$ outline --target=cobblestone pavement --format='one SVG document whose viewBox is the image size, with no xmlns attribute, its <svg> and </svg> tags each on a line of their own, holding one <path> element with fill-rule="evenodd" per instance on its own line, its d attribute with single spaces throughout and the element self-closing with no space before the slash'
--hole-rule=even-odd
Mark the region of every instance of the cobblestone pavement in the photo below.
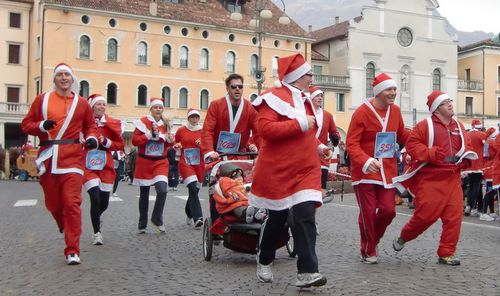
<svg viewBox="0 0 500 296">
<path fill-rule="evenodd" d="M 359 231 L 357 225 L 358 210 L 352 193 L 347 195 L 342 203 L 337 196 L 333 203 L 324 205 L 318 212 L 319 230 L 317 249 L 321 271 L 328 277 L 328 283 L 324 287 L 312 289 L 299 289 L 294 286 L 296 271 L 296 259 L 290 258 L 285 249 L 279 249 L 273 269 L 275 276 L 272 284 L 258 283 L 255 274 L 256 265 L 254 256 L 234 252 L 221 246 L 214 246 L 214 256 L 210 262 L 204 261 L 202 253 L 202 231 L 185 225 L 184 207 L 187 191 L 181 184 L 178 191 L 168 193 L 164 219 L 167 230 L 165 235 L 155 234 L 150 227 L 145 235 L 136 234 L 138 214 L 137 205 L 138 188 L 121 183 L 118 191 L 121 201 L 112 201 L 108 210 L 104 215 L 104 246 L 92 246 L 88 194 L 83 194 L 83 233 L 81 243 L 82 264 L 78 266 L 66 266 L 63 255 L 64 241 L 51 217 L 44 206 L 42 192 L 37 182 L 0 181 L 0 295 L 380 295 L 500 295 L 500 228 L 497 221 L 486 223 L 470 217 L 465 217 L 458 252 L 463 265 L 456 267 L 438 265 L 436 252 L 441 226 L 439 222 L 399 253 L 392 251 L 391 241 L 409 217 L 410 211 L 405 207 L 398 207 L 398 214 L 379 245 L 379 265 L 365 265 L 359 262 Z M 206 187 L 201 190 L 203 213 L 208 214 Z M 36 205 L 14 206 L 19 200 L 35 200 Z"/>
</svg>

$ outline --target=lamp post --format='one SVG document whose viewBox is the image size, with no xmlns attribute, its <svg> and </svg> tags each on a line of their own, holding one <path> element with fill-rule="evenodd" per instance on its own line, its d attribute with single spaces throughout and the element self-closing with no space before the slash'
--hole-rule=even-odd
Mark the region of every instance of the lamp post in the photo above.
<svg viewBox="0 0 500 296">
<path fill-rule="evenodd" d="M 263 24 L 264 20 L 271 19 L 273 15 L 271 11 L 265 7 L 268 0 L 255 0 L 255 12 L 254 17 L 250 21 L 249 26 L 255 30 L 255 34 L 257 38 L 258 53 L 256 69 L 255 74 L 253 72 L 254 78 L 257 83 L 258 94 L 260 94 L 262 89 L 262 85 L 265 80 L 264 71 L 265 73 L 265 68 L 262 67 L 262 39 L 265 33 Z M 278 22 L 283 25 L 286 25 L 290 23 L 290 19 L 285 15 L 285 10 L 286 10 L 284 1 L 280 0 L 283 6 L 283 15 L 279 18 Z M 238 0 L 236 0 L 235 7 L 235 11 L 231 15 L 232 20 L 240 21 L 244 18 L 241 13 L 236 11 L 236 7 L 238 7 Z"/>
</svg>

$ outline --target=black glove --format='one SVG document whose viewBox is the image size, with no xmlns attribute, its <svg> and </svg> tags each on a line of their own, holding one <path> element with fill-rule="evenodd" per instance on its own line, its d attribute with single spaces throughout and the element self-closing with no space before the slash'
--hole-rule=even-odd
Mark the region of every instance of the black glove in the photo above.
<svg viewBox="0 0 500 296">
<path fill-rule="evenodd" d="M 42 125 L 44 129 L 48 131 L 48 130 L 52 129 L 55 125 L 55 122 L 51 120 L 45 120 Z"/>
<path fill-rule="evenodd" d="M 334 147 L 338 146 L 340 139 L 340 137 L 336 134 L 331 134 L 330 136 L 330 140 L 332 144 Z"/>
<path fill-rule="evenodd" d="M 98 143 L 96 139 L 94 138 L 91 138 L 87 139 L 85 143 L 85 147 L 93 149 L 96 149 L 98 147 Z"/>
</svg>

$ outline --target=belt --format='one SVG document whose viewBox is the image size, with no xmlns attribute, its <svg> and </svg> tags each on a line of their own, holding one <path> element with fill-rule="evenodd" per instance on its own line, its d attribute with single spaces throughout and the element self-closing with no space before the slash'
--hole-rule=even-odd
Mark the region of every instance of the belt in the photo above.
<svg viewBox="0 0 500 296">
<path fill-rule="evenodd" d="M 75 144 L 80 143 L 79 139 L 64 139 L 60 140 L 49 140 L 41 141 L 39 145 L 40 146 L 60 145 L 69 144 Z"/>
<path fill-rule="evenodd" d="M 167 158 L 167 155 L 159 156 L 149 156 L 139 153 L 138 156 L 139 156 L 146 159 L 153 160 L 162 160 Z"/>
</svg>

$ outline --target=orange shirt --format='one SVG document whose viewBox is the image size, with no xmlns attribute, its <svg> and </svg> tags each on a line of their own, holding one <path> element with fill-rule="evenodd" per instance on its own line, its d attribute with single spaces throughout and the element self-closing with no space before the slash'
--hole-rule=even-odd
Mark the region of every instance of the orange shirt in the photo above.
<svg viewBox="0 0 500 296">
<path fill-rule="evenodd" d="M 61 96 L 54 91 L 50 93 L 49 100 L 50 104 L 50 108 L 48 108 L 47 119 L 55 122 L 55 125 L 53 129 L 49 130 L 49 133 L 52 139 L 56 137 L 64 122 L 67 117 L 70 108 L 73 102 L 74 96 L 72 93 L 70 96 Z"/>
</svg>

